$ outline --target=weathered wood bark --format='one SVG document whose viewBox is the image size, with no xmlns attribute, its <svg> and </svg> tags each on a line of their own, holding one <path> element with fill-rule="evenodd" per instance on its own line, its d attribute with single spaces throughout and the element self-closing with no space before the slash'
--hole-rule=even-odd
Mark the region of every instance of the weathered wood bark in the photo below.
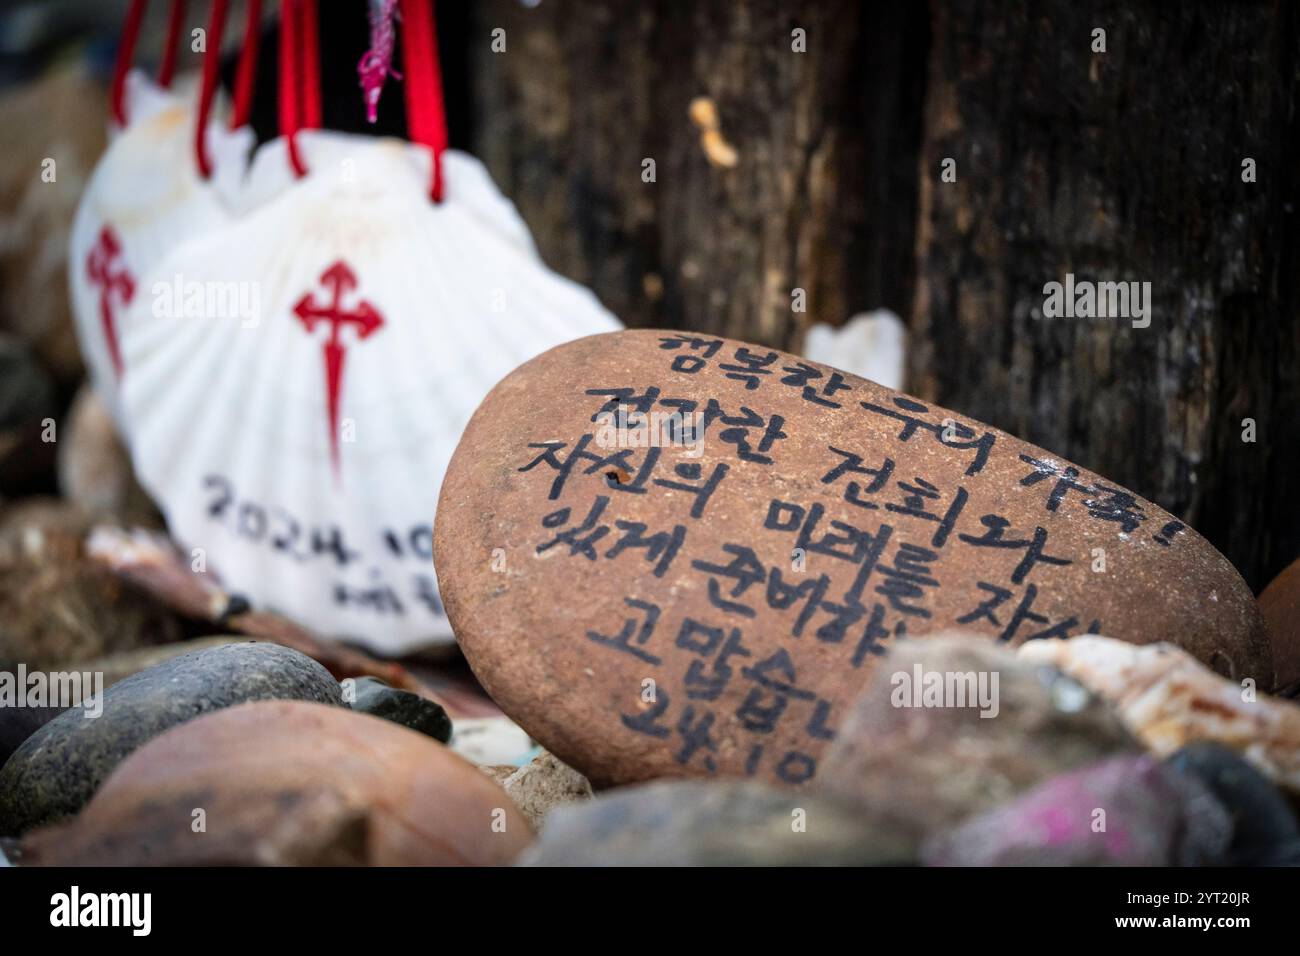
<svg viewBox="0 0 1300 956">
<path fill-rule="evenodd" d="M 1257 589 L 1300 552 L 1300 515 L 1291 503 L 1300 454 L 1295 414 L 1300 401 L 1298 297 L 1300 173 L 1300 21 L 1292 4 L 1150 4 L 986 3 L 970 0 L 935 4 L 921 181 L 919 268 L 910 369 L 913 390 L 1068 456 L 1142 493 L 1183 517 L 1224 551 Z M 1041 319 L 1045 284 L 1073 272 L 1078 279 L 1150 281 L 1154 303 L 1150 327 L 1138 330 L 1125 320 Z M 958 180 L 942 183 L 940 163 L 954 157 Z M 1093 28 L 1106 29 L 1106 53 L 1092 53 Z M 1256 160 L 1258 182 L 1242 182 L 1243 159 Z M 1257 422 L 1258 441 L 1242 442 L 1243 418 Z"/>
<path fill-rule="evenodd" d="M 781 346 L 799 342 L 804 325 L 818 320 L 841 321 L 854 311 L 883 305 L 905 313 L 910 301 L 924 48 L 925 10 L 917 4 L 892 5 L 870 14 L 855 0 L 797 4 L 772 0 L 601 2 L 548 0 L 532 10 L 513 0 L 480 3 L 477 29 L 471 39 L 476 61 L 476 150 L 532 227 L 544 258 L 554 268 L 592 286 L 607 306 L 630 324 L 688 327 Z M 695 97 L 709 97 L 716 107 L 722 138 L 737 152 L 734 168 L 710 160 L 689 110 Z M 792 290 L 806 290 L 807 312 L 792 311 Z M 492 52 L 492 30 L 504 29 L 505 52 Z M 655 160 L 655 182 L 642 181 L 643 161 Z M 795 29 L 805 30 L 806 52 L 794 51 Z"/>
<path fill-rule="evenodd" d="M 473 78 L 472 144 L 531 225 L 547 263 L 592 287 L 628 324 L 682 327 L 796 347 L 806 324 L 885 304 L 911 319 L 910 390 L 1055 450 L 1127 485 L 1190 521 L 1228 555 L 1256 589 L 1300 551 L 1300 513 L 1289 507 L 1290 486 L 1300 460 L 1294 416 L 1300 398 L 1296 155 L 1300 155 L 1300 13 L 1287 4 L 1089 4 L 955 0 L 926 5 L 734 0 L 612 2 L 486 0 L 467 28 Z M 1081 280 L 1151 282 L 1154 304 L 1150 328 L 1134 329 L 1125 320 L 1042 319 L 1043 286 L 1072 272 Z M 710 162 L 688 110 L 696 96 L 711 97 L 738 162 L 731 169 Z M 790 311 L 794 288 L 808 290 L 808 313 Z M 941 183 L 941 160 L 956 159 L 957 182 Z M 1092 53 L 1093 28 L 1106 29 L 1107 53 Z M 806 30 L 807 53 L 790 50 L 795 28 Z M 1257 162 L 1257 182 L 1241 181 L 1246 156 Z M 1245 418 L 1256 421 L 1258 441 L 1241 441 Z M 656 183 L 640 178 L 645 158 L 656 160 Z M 490 50 L 495 28 L 505 30 L 506 52 Z"/>
</svg>

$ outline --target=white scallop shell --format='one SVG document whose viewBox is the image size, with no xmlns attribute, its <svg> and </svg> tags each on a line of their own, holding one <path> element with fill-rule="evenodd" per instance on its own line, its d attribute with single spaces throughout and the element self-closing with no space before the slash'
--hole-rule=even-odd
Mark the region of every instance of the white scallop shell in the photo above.
<svg viewBox="0 0 1300 956">
<path fill-rule="evenodd" d="M 126 115 L 128 119 L 127 129 L 134 123 L 143 121 L 178 102 L 189 101 L 196 95 L 200 77 L 197 72 L 191 71 L 177 76 L 171 87 L 165 88 L 160 86 L 141 69 L 131 69 L 127 75 L 123 94 Z M 123 130 L 114 123 L 109 123 L 109 143 L 116 139 Z"/>
<path fill-rule="evenodd" d="M 451 642 L 451 629 L 436 600 L 430 533 L 443 473 L 469 417 L 490 388 L 517 365 L 564 341 L 622 327 L 588 290 L 545 269 L 525 233 L 500 228 L 515 215 L 508 202 L 481 193 L 491 182 L 472 158 L 445 154 L 445 202 L 428 201 L 428 152 L 390 139 L 343 143 L 352 137 L 326 133 L 302 138 L 311 173 L 241 220 L 180 246 L 149 274 L 153 302 L 170 305 L 191 295 L 190 309 L 151 308 L 149 296 L 139 297 L 128 312 L 122 339 L 128 368 L 123 391 L 138 475 L 166 512 L 172 534 L 230 588 L 329 637 L 357 640 L 384 654 Z M 363 338 L 350 323 L 338 334 L 344 350 L 336 425 L 329 425 L 325 344 L 331 322 L 301 317 L 334 298 L 322 277 L 341 261 L 356 279 L 339 297 L 343 310 L 383 322 Z M 342 562 L 330 546 L 338 541 L 357 556 Z"/>
<path fill-rule="evenodd" d="M 819 322 L 810 327 L 804 340 L 803 355 L 813 361 L 826 364 L 896 390 L 903 390 L 907 343 L 906 328 L 896 314 L 886 309 L 879 309 L 871 312 L 859 313 L 838 327 Z"/>
<path fill-rule="evenodd" d="M 231 131 L 214 119 L 207 132 L 214 169 L 213 182 L 204 182 L 198 174 L 193 154 L 194 82 L 182 81 L 177 92 L 162 89 L 136 70 L 127 79 L 128 126 L 115 135 L 91 175 L 77 210 L 69 239 L 69 287 L 78 338 L 94 387 L 121 426 L 118 398 L 119 380 L 126 367 L 114 359 L 114 339 L 128 300 L 139 291 L 138 281 L 146 271 L 181 241 L 198 232 L 226 224 L 230 217 L 226 196 L 233 195 L 254 136 L 249 128 Z"/>
<path fill-rule="evenodd" d="M 345 182 L 379 175 L 369 167 L 368 157 L 400 150 L 417 175 L 427 179 L 430 172 L 430 154 L 426 147 L 394 140 L 379 141 L 375 137 L 320 130 L 302 130 L 297 135 L 299 150 L 308 169 L 321 176 L 336 176 Z M 442 157 L 446 196 L 532 257 L 538 255 L 530 232 L 511 201 L 502 194 L 481 162 L 469 154 L 455 150 L 445 150 Z M 265 204 L 295 182 L 285 138 L 269 140 L 258 148 L 249 164 L 245 180 L 239 185 L 234 207 L 238 216 Z M 381 147 L 384 152 L 377 154 L 372 151 Z"/>
</svg>

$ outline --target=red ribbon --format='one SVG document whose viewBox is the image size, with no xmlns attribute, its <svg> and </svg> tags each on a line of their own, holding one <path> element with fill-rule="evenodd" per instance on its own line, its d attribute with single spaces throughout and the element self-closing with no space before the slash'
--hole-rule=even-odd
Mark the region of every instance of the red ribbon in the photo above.
<svg viewBox="0 0 1300 956">
<path fill-rule="evenodd" d="M 231 129 L 236 129 L 248 124 L 254 90 L 261 26 L 261 0 L 248 0 L 246 25 L 243 46 L 237 68 L 234 92 L 234 103 L 230 125 Z"/>
<path fill-rule="evenodd" d="M 125 127 L 127 120 L 125 109 L 125 80 L 134 59 L 134 53 L 144 12 L 145 0 L 133 0 L 128 12 L 119 46 L 111 88 L 110 100 L 113 119 L 119 127 Z"/>
<path fill-rule="evenodd" d="M 441 202 L 443 197 L 442 155 L 448 144 L 444 101 L 432 5 L 432 0 L 401 0 L 403 53 L 408 126 L 408 135 L 412 141 L 429 147 L 432 152 L 432 172 L 430 195 L 434 202 Z"/>
<path fill-rule="evenodd" d="M 432 0 L 401 0 L 403 51 L 408 131 L 411 141 L 429 147 L 432 153 L 430 195 L 435 203 L 443 199 L 442 155 L 449 144 L 432 4 Z M 296 176 L 306 176 L 307 168 L 296 138 L 298 130 L 321 127 L 321 107 L 318 30 L 316 0 L 281 0 L 279 111 L 280 133 L 286 138 L 289 157 Z"/>
<path fill-rule="evenodd" d="M 206 180 L 212 175 L 212 165 L 207 149 L 206 135 L 212 104 L 219 81 L 219 61 L 221 44 L 228 7 L 228 0 L 213 0 L 207 32 L 200 98 L 196 117 L 195 136 L 195 145 L 199 171 L 202 178 Z"/>
<path fill-rule="evenodd" d="M 126 127 L 128 120 L 125 104 L 126 78 L 133 64 L 135 52 L 146 6 L 145 0 L 133 0 L 129 8 L 116 58 L 110 93 L 110 107 L 113 120 L 120 127 Z M 185 0 L 172 0 L 157 81 L 160 86 L 165 89 L 170 87 L 175 71 L 177 50 L 185 16 Z"/>
<path fill-rule="evenodd" d="M 295 175 L 301 178 L 308 172 L 298 148 L 296 137 L 301 121 L 299 88 L 302 82 L 301 71 L 299 67 L 299 33 L 301 25 L 300 13 L 302 0 L 281 0 L 281 17 L 279 51 L 279 122 L 281 134 L 286 138 L 288 153 Z"/>
<path fill-rule="evenodd" d="M 170 11 L 164 49 L 157 79 L 158 84 L 165 89 L 170 88 L 175 69 L 178 43 L 185 16 L 185 0 L 173 0 Z"/>
</svg>

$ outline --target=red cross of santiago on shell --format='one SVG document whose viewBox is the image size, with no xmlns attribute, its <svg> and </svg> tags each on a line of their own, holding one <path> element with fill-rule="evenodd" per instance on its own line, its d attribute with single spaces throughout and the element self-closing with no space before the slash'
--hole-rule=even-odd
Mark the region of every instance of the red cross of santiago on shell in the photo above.
<svg viewBox="0 0 1300 956">
<path fill-rule="evenodd" d="M 135 289 L 135 280 L 124 261 L 122 243 L 112 226 L 105 224 L 100 232 L 96 244 L 90 249 L 86 259 L 86 273 L 90 282 L 100 288 L 99 303 L 101 324 L 109 353 L 117 378 L 122 378 L 123 368 L 117 336 L 113 301 L 115 294 L 124 306 L 131 303 Z"/>
<path fill-rule="evenodd" d="M 375 307 L 362 298 L 349 310 L 343 306 L 345 295 L 356 290 L 358 283 L 357 275 L 342 259 L 336 261 L 321 274 L 320 281 L 327 294 L 328 302 L 318 303 L 314 291 L 308 291 L 294 304 L 293 311 L 308 333 L 314 332 L 318 324 L 328 323 L 328 337 L 322 342 L 326 388 L 327 415 L 332 461 L 337 479 L 339 468 L 339 411 L 347 346 L 340 340 L 340 332 L 345 323 L 354 325 L 359 342 L 367 339 L 384 325 L 384 319 Z"/>
</svg>

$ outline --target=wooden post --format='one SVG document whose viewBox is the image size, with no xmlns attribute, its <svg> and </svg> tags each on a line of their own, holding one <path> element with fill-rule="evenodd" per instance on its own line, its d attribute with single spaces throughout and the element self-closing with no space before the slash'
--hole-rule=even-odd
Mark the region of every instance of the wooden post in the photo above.
<svg viewBox="0 0 1300 956">
<path fill-rule="evenodd" d="M 1090 4 L 956 1 L 935 4 L 921 171 L 918 292 L 912 321 L 911 384 L 920 394 L 1051 448 L 1141 493 L 1183 517 L 1224 551 L 1256 589 L 1300 553 L 1300 512 L 1292 504 L 1300 461 L 1300 322 L 1296 322 L 1300 265 L 1300 19 L 1289 4 Z M 1069 274 L 1081 280 L 1150 281 L 1154 304 L 1148 329 L 1121 319 L 1043 319 L 1044 285 Z M 943 159 L 956 159 L 956 182 L 941 181 Z M 1254 419 L 1257 441 L 1243 442 L 1243 419 Z M 1256 182 L 1243 182 L 1245 160 L 1254 159 Z"/>
<path fill-rule="evenodd" d="M 884 5 L 875 13 L 854 0 L 793 4 L 770 0 L 708 0 L 698 3 L 651 0 L 628 4 L 549 0 L 532 9 L 514 0 L 487 0 L 470 41 L 476 65 L 475 149 L 529 223 L 547 264 L 593 287 L 604 303 L 631 325 L 693 328 L 778 346 L 798 346 L 804 327 L 817 319 L 839 323 L 855 311 L 884 305 L 904 313 L 910 305 L 926 13 L 920 4 Z M 719 124 L 707 145 L 691 113 L 696 98 L 708 98 Z M 807 312 L 795 312 L 796 289 L 804 290 Z M 697 103 L 697 121 L 709 109 Z"/>
<path fill-rule="evenodd" d="M 968 0 L 872 6 L 846 0 L 702 0 L 696 3 L 485 0 L 469 23 L 473 146 L 527 220 L 549 265 L 587 284 L 630 325 L 690 328 L 795 349 L 812 320 L 839 322 L 860 309 L 887 305 L 909 319 L 909 390 L 1041 444 L 1133 488 L 1188 520 L 1230 557 L 1256 589 L 1300 552 L 1300 512 L 1289 505 L 1299 464 L 1300 344 L 1297 220 L 1300 194 L 1300 13 L 1290 4 L 1138 4 Z M 1041 319 L 1046 283 L 1078 280 L 1151 282 L 1153 308 L 1147 329 L 1121 319 Z M 690 109 L 699 96 L 711 102 L 719 127 L 707 145 Z M 791 310 L 795 289 L 806 292 L 807 313 Z M 940 180 L 944 159 L 954 160 L 955 182 Z M 1243 442 L 1244 419 L 1254 419 L 1257 441 Z M 1254 160 L 1255 182 L 1242 181 L 1245 160 Z M 654 160 L 654 182 L 643 181 L 646 160 Z"/>
</svg>

